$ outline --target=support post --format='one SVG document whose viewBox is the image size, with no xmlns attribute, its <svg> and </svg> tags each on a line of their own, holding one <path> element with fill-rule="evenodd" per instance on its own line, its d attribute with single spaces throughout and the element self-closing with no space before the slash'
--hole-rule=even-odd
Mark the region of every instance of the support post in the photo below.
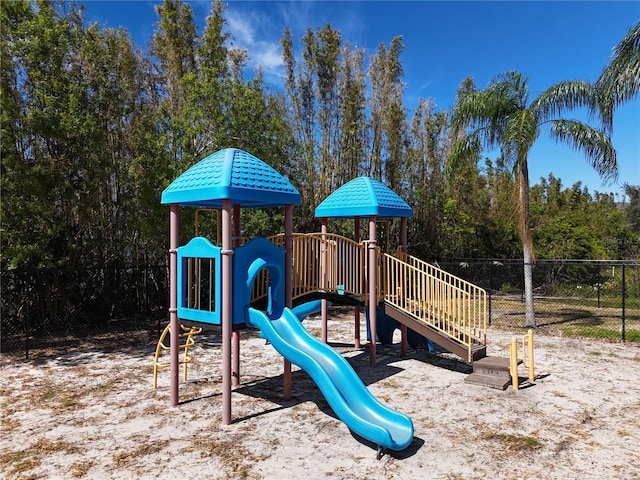
<svg viewBox="0 0 640 480">
<path fill-rule="evenodd" d="M 488 292 L 488 325 L 491 326 L 492 318 L 492 300 L 493 270 L 496 263 L 497 262 L 493 262 L 493 263 L 489 268 L 489 278 L 488 283 L 489 287 Z"/>
<path fill-rule="evenodd" d="M 170 300 L 169 310 L 170 326 L 170 406 L 177 406 L 179 402 L 179 325 L 177 314 L 177 251 L 179 244 L 179 204 L 174 203 L 170 205 L 170 244 L 169 248 Z"/>
<path fill-rule="evenodd" d="M 621 291 L 621 317 L 622 321 L 621 328 L 621 338 L 623 342 L 626 341 L 626 294 L 627 296 L 626 289 L 626 278 L 625 265 L 623 262 L 622 266 Z"/>
<path fill-rule="evenodd" d="M 240 332 L 232 329 L 232 345 L 231 352 L 232 358 L 231 362 L 232 366 L 232 388 L 236 388 L 240 383 Z M 236 203 L 233 207 L 233 235 L 232 244 L 234 248 L 240 246 L 240 234 L 241 230 L 240 219 L 240 205 Z"/>
<path fill-rule="evenodd" d="M 322 248 L 321 273 L 322 283 L 321 288 L 325 291 L 327 286 L 328 264 L 327 266 L 328 258 L 326 239 L 327 227 L 328 222 L 327 218 L 322 218 L 321 230 L 322 236 Z M 328 308 L 326 299 L 321 299 L 321 340 L 325 343 L 327 343 L 328 336 L 327 332 L 328 318 Z"/>
<path fill-rule="evenodd" d="M 354 309 L 354 349 L 361 349 L 360 324 L 360 306 L 356 305 Z M 354 241 L 358 243 L 360 242 L 360 218 L 355 216 L 354 223 Z M 361 284 L 359 288 L 362 288 Z M 359 271 L 362 272 L 362 270 Z"/>
<path fill-rule="evenodd" d="M 407 217 L 401 217 L 400 240 L 400 249 L 402 253 L 405 257 L 400 260 L 406 260 L 406 255 L 408 251 L 407 244 Z M 408 352 L 408 329 L 405 324 L 401 324 L 401 356 L 406 356 Z"/>
<path fill-rule="evenodd" d="M 293 206 L 288 203 L 285 207 L 285 263 L 284 267 L 285 271 L 284 281 L 285 301 L 285 305 L 289 308 L 293 307 L 292 293 L 293 251 Z M 285 358 L 283 368 L 283 399 L 289 401 L 292 397 L 292 371 L 291 362 Z"/>
<path fill-rule="evenodd" d="M 518 390 L 519 386 L 518 368 L 517 349 L 517 344 L 516 339 L 514 336 L 511 341 L 510 348 L 510 357 L 509 355 L 510 363 L 510 372 L 512 380 L 512 385 L 514 390 Z"/>
<path fill-rule="evenodd" d="M 527 334 L 528 340 L 528 352 L 529 360 L 528 367 L 529 377 L 529 381 L 532 382 L 535 380 L 534 361 L 534 357 L 533 334 L 533 330 L 529 329 Z"/>
<path fill-rule="evenodd" d="M 222 316 L 221 320 L 222 324 L 222 370 L 222 420 L 223 424 L 227 425 L 231 423 L 231 390 L 232 386 L 231 377 L 231 352 L 232 318 L 232 257 L 233 251 L 231 237 L 231 199 L 223 199 L 222 218 L 222 291 L 221 306 Z"/>
<path fill-rule="evenodd" d="M 377 339 L 376 317 L 377 295 L 376 296 L 377 276 L 377 259 L 376 220 L 376 216 L 371 216 L 369 222 L 368 264 L 369 286 L 368 304 L 369 311 L 370 333 L 371 337 L 369 346 L 370 366 L 374 367 L 376 364 L 376 337 Z"/>
</svg>

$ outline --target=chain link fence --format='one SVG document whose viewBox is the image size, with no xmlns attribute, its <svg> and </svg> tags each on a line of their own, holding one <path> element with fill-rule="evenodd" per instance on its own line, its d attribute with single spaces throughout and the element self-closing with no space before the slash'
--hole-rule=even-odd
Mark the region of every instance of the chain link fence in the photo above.
<svg viewBox="0 0 640 480">
<path fill-rule="evenodd" d="M 538 260 L 533 267 L 534 305 L 537 330 L 541 333 L 565 336 L 576 336 L 640 342 L 640 261 Z M 439 266 L 449 272 L 486 289 L 488 293 L 489 324 L 494 327 L 515 330 L 525 329 L 524 264 L 521 260 L 465 260 L 441 262 Z"/>
<path fill-rule="evenodd" d="M 0 273 L 0 353 L 4 356 L 33 358 L 73 349 L 106 348 L 120 349 L 127 346 L 156 341 L 168 319 L 168 271 L 166 265 L 156 266 L 126 266 L 80 270 L 45 269 L 4 271 Z M 534 267 L 534 304 L 538 332 L 543 333 L 640 342 L 640 261 L 605 261 L 539 260 Z M 439 266 L 449 272 L 486 289 L 488 293 L 489 324 L 493 327 L 517 331 L 526 329 L 522 261 L 506 260 L 466 260 L 440 262 Z"/>
<path fill-rule="evenodd" d="M 0 352 L 4 356 L 21 356 L 29 358 L 77 348 L 87 349 L 97 346 L 116 349 L 150 340 L 159 336 L 161 321 L 166 323 L 168 299 L 168 273 L 166 265 L 156 266 L 118 266 L 78 270 L 55 269 L 5 270 L 0 273 Z"/>
</svg>

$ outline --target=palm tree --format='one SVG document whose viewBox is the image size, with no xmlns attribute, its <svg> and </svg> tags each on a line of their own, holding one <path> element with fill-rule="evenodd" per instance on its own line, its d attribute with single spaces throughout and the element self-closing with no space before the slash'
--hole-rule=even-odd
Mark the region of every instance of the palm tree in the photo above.
<svg viewBox="0 0 640 480">
<path fill-rule="evenodd" d="M 640 20 L 630 28 L 628 32 L 614 49 L 609 62 L 605 67 L 597 81 L 596 86 L 600 101 L 600 112 L 606 128 L 611 132 L 613 121 L 613 111 L 620 105 L 637 97 L 640 91 Z"/>
<path fill-rule="evenodd" d="M 616 154 L 608 134 L 580 121 L 560 118 L 562 112 L 583 105 L 590 105 L 594 110 L 597 103 L 597 96 L 593 85 L 580 81 L 562 82 L 551 87 L 530 102 L 527 80 L 514 70 L 496 76 L 488 88 L 481 90 L 474 90 L 461 96 L 453 108 L 451 122 L 455 142 L 447 166 L 449 172 L 455 170 L 461 162 L 471 159 L 477 159 L 481 148 L 500 148 L 502 157 L 506 165 L 516 174 L 518 193 L 518 218 L 523 249 L 526 313 L 526 327 L 536 327 L 533 303 L 532 271 L 535 258 L 529 222 L 529 193 L 528 154 L 543 129 L 548 129 L 550 137 L 584 153 L 588 161 L 604 180 L 616 180 L 618 173 Z"/>
</svg>

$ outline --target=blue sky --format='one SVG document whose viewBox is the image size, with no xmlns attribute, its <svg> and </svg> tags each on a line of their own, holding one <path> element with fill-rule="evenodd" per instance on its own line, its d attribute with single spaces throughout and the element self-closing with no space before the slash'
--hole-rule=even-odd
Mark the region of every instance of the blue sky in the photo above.
<svg viewBox="0 0 640 480">
<path fill-rule="evenodd" d="M 538 1 L 534 2 L 482 1 L 469 2 L 457 1 L 232 1 L 228 1 L 225 17 L 233 45 L 248 49 L 250 69 L 260 64 L 267 81 L 277 88 L 281 83 L 282 73 L 279 41 L 286 26 L 292 33 L 297 53 L 300 49 L 300 39 L 308 27 L 317 30 L 328 23 L 342 34 L 342 40 L 364 48 L 372 55 L 381 42 L 388 44 L 397 35 L 402 36 L 405 48 L 401 59 L 404 67 L 405 105 L 411 113 L 420 97 L 434 99 L 439 109 L 450 109 L 454 104 L 457 87 L 466 76 L 473 76 L 478 87 L 484 88 L 497 73 L 514 69 L 528 78 L 532 98 L 558 81 L 576 79 L 595 80 L 608 60 L 613 48 L 640 17 L 640 1 Z M 614 119 L 614 144 L 618 152 L 620 175 L 618 185 L 604 185 L 582 155 L 561 144 L 548 140 L 544 130 L 529 155 L 530 177 L 532 185 L 552 173 L 567 188 L 579 181 L 591 191 L 622 193 L 622 183 L 640 185 L 640 99 L 619 108 Z M 146 48 L 157 23 L 154 5 L 161 4 L 162 0 L 80 1 L 84 6 L 87 21 L 110 27 L 122 26 L 128 29 L 139 48 Z M 190 1 L 200 34 L 211 8 L 211 1 Z M 587 119 L 576 112 L 575 118 Z"/>
</svg>

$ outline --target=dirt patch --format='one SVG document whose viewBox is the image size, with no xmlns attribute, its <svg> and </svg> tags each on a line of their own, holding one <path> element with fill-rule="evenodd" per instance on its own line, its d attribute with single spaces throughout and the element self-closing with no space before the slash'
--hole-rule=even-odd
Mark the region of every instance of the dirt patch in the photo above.
<svg viewBox="0 0 640 480">
<path fill-rule="evenodd" d="M 537 335 L 535 339 L 536 381 L 522 389 L 495 390 L 464 383 L 470 368 L 451 354 L 416 350 L 401 358 L 398 347 L 378 347 L 378 365 L 371 369 L 366 349 L 353 349 L 353 322 L 350 314 L 333 315 L 329 322 L 329 343 L 344 355 L 373 394 L 390 407 L 409 415 L 414 423 L 415 439 L 405 451 L 386 454 L 377 461 L 375 448 L 355 436 L 339 421 L 309 376 L 294 366 L 292 400 L 282 400 L 282 357 L 255 331 L 241 332 L 241 385 L 232 393 L 232 425 L 221 425 L 222 384 L 220 336 L 214 333 L 197 337 L 187 381 L 180 384 L 180 406 L 169 408 L 169 371 L 161 370 L 156 391 L 152 387 L 154 344 L 113 349 L 91 348 L 41 357 L 34 361 L 3 362 L 0 395 L 2 431 L 0 438 L 0 477 L 11 479 L 115 479 L 236 478 L 259 479 L 303 478 L 370 479 L 518 479 L 615 478 L 632 480 L 640 477 L 640 386 L 636 380 L 640 366 L 639 345 Z M 506 357 L 511 333 L 490 329 L 488 354 Z M 303 321 L 308 330 L 319 336 L 320 320 L 316 316 Z"/>
</svg>

